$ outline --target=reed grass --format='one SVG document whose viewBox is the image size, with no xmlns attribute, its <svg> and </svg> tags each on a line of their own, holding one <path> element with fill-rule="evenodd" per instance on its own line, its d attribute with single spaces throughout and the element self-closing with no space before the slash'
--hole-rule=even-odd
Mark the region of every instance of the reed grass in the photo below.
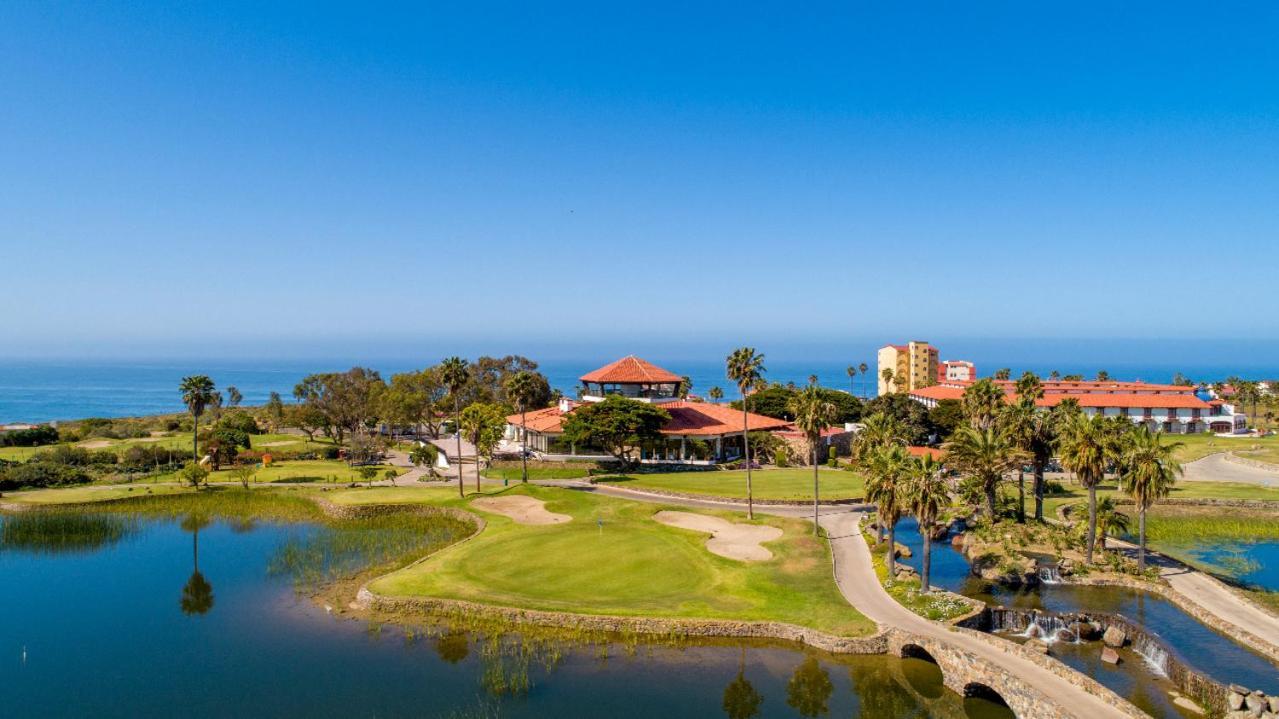
<svg viewBox="0 0 1279 719">
<path fill-rule="evenodd" d="M 94 551 L 119 542 L 137 532 L 138 523 L 135 518 L 101 514 L 76 514 L 63 512 L 33 511 L 0 517 L 0 552 L 17 550 L 49 555 Z"/>
</svg>

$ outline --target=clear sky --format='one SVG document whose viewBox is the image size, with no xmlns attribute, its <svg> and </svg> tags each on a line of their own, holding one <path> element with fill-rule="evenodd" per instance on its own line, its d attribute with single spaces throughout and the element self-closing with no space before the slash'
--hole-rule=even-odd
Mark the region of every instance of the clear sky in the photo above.
<svg viewBox="0 0 1279 719">
<path fill-rule="evenodd" d="M 785 3 L 747 8 L 741 3 L 440 4 L 438 9 L 367 3 L 72 3 L 8 0 L 0 10 L 0 356 L 205 348 L 266 352 L 376 342 L 391 347 L 423 341 L 578 343 L 757 343 L 1025 337 L 1279 339 L 1276 258 L 1279 241 L 1279 6 L 1269 3 Z"/>
</svg>

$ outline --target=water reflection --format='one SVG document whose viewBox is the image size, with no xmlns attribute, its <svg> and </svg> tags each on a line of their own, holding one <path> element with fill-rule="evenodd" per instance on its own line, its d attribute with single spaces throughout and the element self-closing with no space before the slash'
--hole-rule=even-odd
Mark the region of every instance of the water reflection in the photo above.
<svg viewBox="0 0 1279 719">
<path fill-rule="evenodd" d="M 745 676 L 745 647 L 742 647 L 737 675 L 724 690 L 722 706 L 726 715 L 731 719 L 750 719 L 758 715 L 763 697 Z"/>
<path fill-rule="evenodd" d="M 210 611 L 214 604 L 214 595 L 212 586 L 199 570 L 199 531 L 210 524 L 211 520 L 205 515 L 192 514 L 183 519 L 180 526 L 183 530 L 192 533 L 193 571 L 182 590 L 179 605 L 185 615 L 203 615 Z"/>
<path fill-rule="evenodd" d="M 828 704 L 833 688 L 828 672 L 824 669 L 815 657 L 809 656 L 797 668 L 787 685 L 787 704 L 804 717 L 815 717 L 828 713 Z"/>
<path fill-rule="evenodd" d="M 463 632 L 450 632 L 441 635 L 436 638 L 434 645 L 435 652 L 440 659 L 449 664 L 456 664 L 466 659 L 470 651 L 469 635 Z"/>
</svg>

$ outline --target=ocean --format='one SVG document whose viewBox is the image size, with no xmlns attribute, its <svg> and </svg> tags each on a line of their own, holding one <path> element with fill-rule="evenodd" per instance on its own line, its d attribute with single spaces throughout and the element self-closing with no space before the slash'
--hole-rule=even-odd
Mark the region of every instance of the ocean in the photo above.
<svg viewBox="0 0 1279 719">
<path fill-rule="evenodd" d="M 183 375 L 208 374 L 220 390 L 233 385 L 243 394 L 245 404 L 262 404 L 274 390 L 289 400 L 293 386 L 308 373 L 347 369 L 353 363 L 328 360 L 180 360 L 162 361 L 18 360 L 0 360 L 0 422 L 39 422 L 97 417 L 123 417 L 183 411 L 178 385 Z M 872 397 L 875 393 L 874 357 L 866 357 L 870 376 L 857 376 L 851 386 L 845 371 L 848 361 L 790 359 L 766 362 L 767 380 L 804 385 L 815 373 L 822 385 Z M 1279 374 L 1256 368 L 1242 370 L 1206 363 L 1177 366 L 1109 363 L 1105 366 L 1113 378 L 1167 382 L 1178 370 L 1199 381 L 1216 381 L 1232 374 L 1260 380 Z M 651 354 L 644 357 L 693 381 L 693 393 L 703 394 L 710 388 L 718 385 L 729 399 L 737 393 L 725 376 L 722 356 L 667 358 Z M 541 361 L 540 366 L 552 385 L 570 395 L 576 394 L 579 376 L 607 362 L 605 358 Z M 1053 368 L 1065 373 L 1083 373 L 1091 377 L 1096 368 L 1060 363 L 1053 365 L 1029 363 L 1013 367 L 1015 376 L 1027 368 L 1046 376 Z M 400 359 L 360 363 L 380 371 L 385 376 L 422 367 L 425 363 Z M 977 359 L 979 373 L 985 376 L 997 366 Z"/>
</svg>

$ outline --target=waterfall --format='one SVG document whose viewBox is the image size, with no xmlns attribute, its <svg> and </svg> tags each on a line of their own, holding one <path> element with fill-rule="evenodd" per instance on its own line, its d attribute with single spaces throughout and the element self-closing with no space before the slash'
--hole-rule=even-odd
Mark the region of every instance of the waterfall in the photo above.
<svg viewBox="0 0 1279 719">
<path fill-rule="evenodd" d="M 1077 643 L 1082 640 L 1069 627 L 1068 622 L 1059 616 L 1047 615 L 1037 612 L 1026 614 L 1004 610 L 996 610 L 991 613 L 991 631 L 1011 633 L 1024 638 L 1038 639 L 1047 643 L 1062 641 Z"/>
<path fill-rule="evenodd" d="M 1165 678 L 1169 676 L 1169 656 L 1167 650 L 1157 641 L 1144 633 L 1140 633 L 1134 639 L 1133 648 L 1136 653 L 1143 657 L 1145 662 L 1155 674 Z"/>
<path fill-rule="evenodd" d="M 1061 576 L 1057 565 L 1041 565 L 1038 569 L 1038 578 L 1041 583 L 1053 585 L 1062 583 Z"/>
</svg>

